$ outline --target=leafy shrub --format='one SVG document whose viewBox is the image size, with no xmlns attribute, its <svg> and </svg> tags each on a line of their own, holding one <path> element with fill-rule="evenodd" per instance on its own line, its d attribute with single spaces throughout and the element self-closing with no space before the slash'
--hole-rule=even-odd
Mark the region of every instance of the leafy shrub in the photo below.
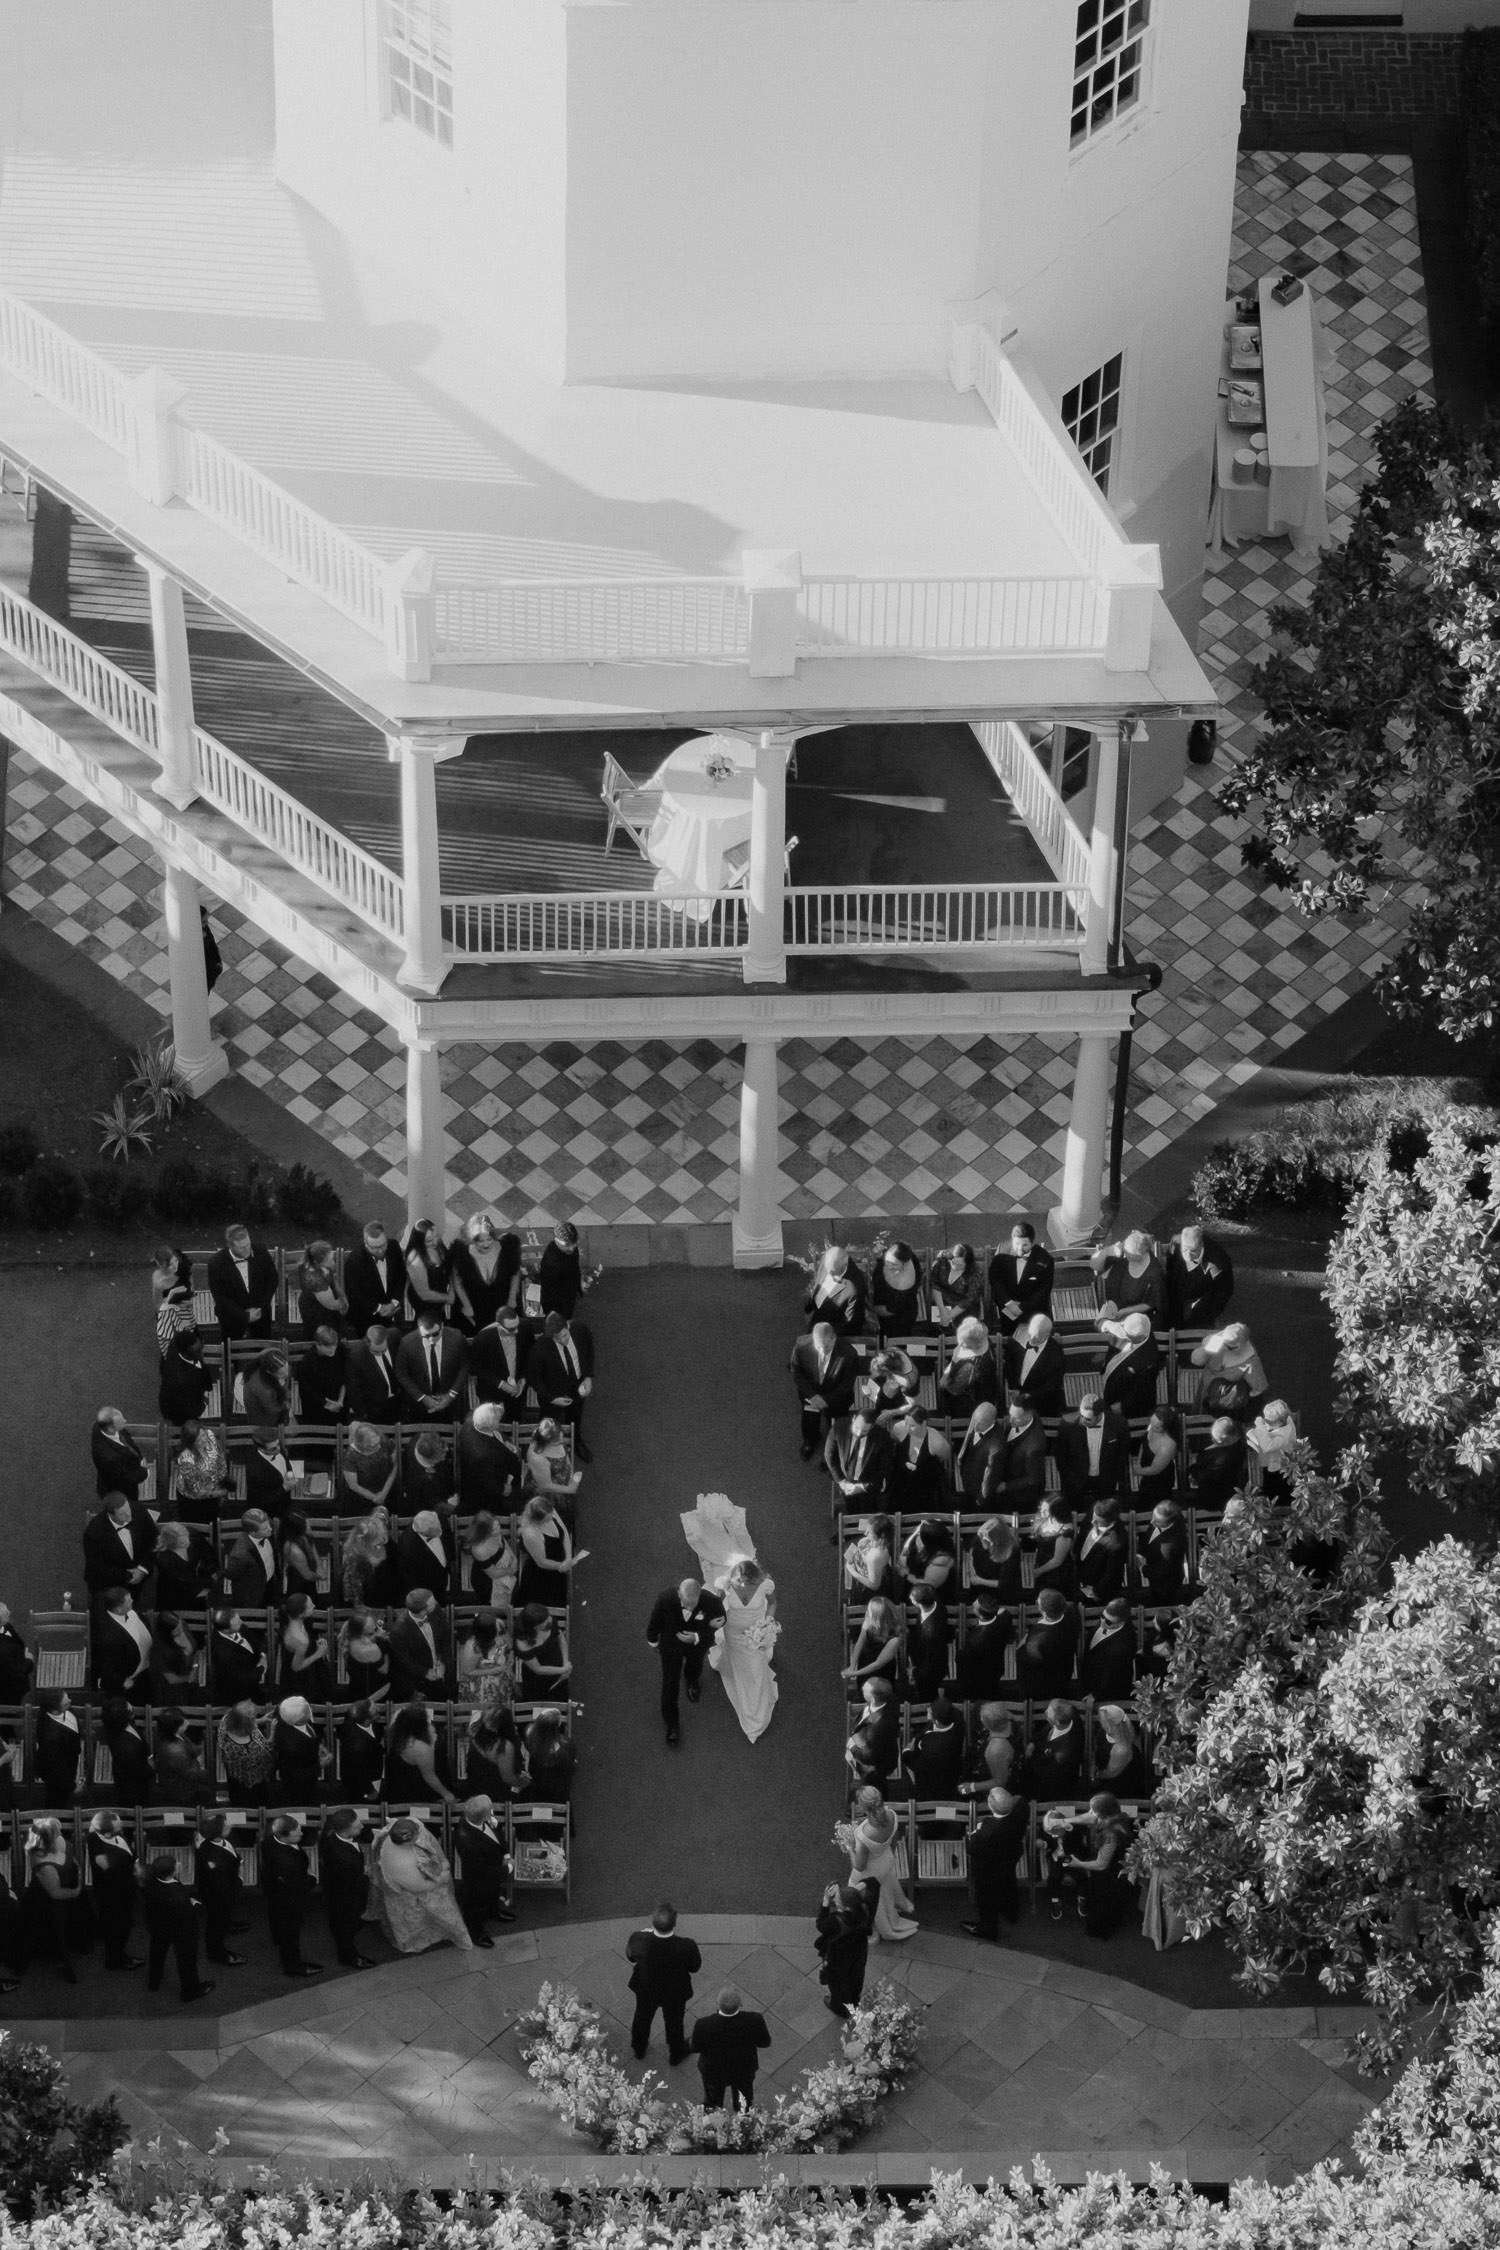
<svg viewBox="0 0 1500 2250">
<path fill-rule="evenodd" d="M 1482 315 L 1492 321 L 1500 319 L 1500 31 L 1471 29 L 1464 34 L 1462 69 L 1462 106 L 1467 180 L 1467 226 L 1472 269 Z"/>
<path fill-rule="evenodd" d="M 275 1172 L 252 1160 L 247 1167 L 236 1200 L 236 1214 L 252 1227 L 266 1226 L 277 1218 L 279 1202 L 279 1184 Z"/>
<path fill-rule="evenodd" d="M 0 1127 L 0 1176 L 17 1177 L 29 1171 L 43 1154 L 41 1144 L 29 1120 L 16 1120 Z"/>
<path fill-rule="evenodd" d="M 148 1154 L 153 1146 L 151 1128 L 154 1116 L 149 1108 L 132 1110 L 125 1094 L 116 1094 L 110 1110 L 93 1113 L 92 1121 L 102 1128 L 101 1153 L 126 1162 L 137 1149 Z"/>
<path fill-rule="evenodd" d="M 237 1182 L 225 1171 L 201 1166 L 189 1158 L 161 1166 L 151 1201 L 155 1215 L 164 1221 L 189 1223 L 226 1219 L 239 1213 L 241 1197 Z"/>
<path fill-rule="evenodd" d="M 136 1172 L 97 1166 L 84 1174 L 82 1179 L 87 1217 L 93 1224 L 118 1232 L 144 1220 L 152 1208 L 152 1190 L 149 1182 Z"/>
<path fill-rule="evenodd" d="M 1327 1211 L 1342 1217 L 1365 1180 L 1371 1156 L 1378 1149 L 1386 1150 L 1395 1169 L 1408 1174 L 1428 1149 L 1431 1124 L 1461 1104 L 1478 1102 L 1479 1091 L 1468 1079 L 1351 1079 L 1334 1094 L 1286 1108 L 1269 1127 L 1215 1144 L 1195 1174 L 1190 1193 L 1207 1219 L 1243 1219 L 1260 1207 Z"/>
<path fill-rule="evenodd" d="M 294 1163 L 281 1180 L 277 1200 L 279 1217 L 289 1224 L 310 1230 L 325 1230 L 342 1212 L 341 1198 L 330 1182 L 300 1163 Z"/>
<path fill-rule="evenodd" d="M 134 1068 L 125 1088 L 126 1095 L 139 1094 L 154 1123 L 168 1124 L 187 1104 L 190 1097 L 188 1088 L 177 1067 L 174 1043 L 164 1037 L 137 1049 L 132 1059 Z"/>
<path fill-rule="evenodd" d="M 70 1226 L 80 1217 L 84 1202 L 83 1186 L 78 1174 L 72 1167 L 56 1159 L 42 1158 L 21 1179 L 19 1200 L 21 1217 L 28 1226 L 52 1232 Z"/>
<path fill-rule="evenodd" d="M 13 2218 L 25 2220 L 50 2207 L 56 2206 L 103 2177 L 116 2150 L 127 2140 L 127 2128 L 113 2096 L 99 2104 L 79 2105 L 67 2100 L 61 2062 L 42 2046 L 16 2042 L 9 2033 L 0 2032 L 0 2197 Z"/>
</svg>

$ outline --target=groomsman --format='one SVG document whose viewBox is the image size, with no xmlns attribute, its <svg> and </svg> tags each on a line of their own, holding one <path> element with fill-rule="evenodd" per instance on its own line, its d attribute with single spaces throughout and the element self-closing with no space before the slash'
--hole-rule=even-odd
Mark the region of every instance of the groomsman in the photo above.
<svg viewBox="0 0 1500 2250">
<path fill-rule="evenodd" d="M 646 2052 L 655 2015 L 661 2010 L 671 2064 L 682 2062 L 689 2050 L 684 2023 L 686 2005 L 692 1994 L 692 1978 L 703 1966 L 696 1942 L 676 1935 L 677 1910 L 664 1901 L 657 1909 L 649 1925 L 630 1934 L 625 1953 L 633 1965 L 629 1986 L 637 1998 L 631 2029 L 632 2052 L 639 2060 Z"/>
<path fill-rule="evenodd" d="M 227 1821 L 223 1812 L 205 1811 L 200 1817 L 199 1835 L 195 1850 L 194 1891 L 202 1907 L 205 1958 L 218 1965 L 243 1966 L 247 1956 L 229 1950 L 228 1938 L 249 1928 L 242 1915 L 243 1883 L 238 1849 L 226 1835 Z"/>
<path fill-rule="evenodd" d="M 512 1862 L 494 1818 L 494 1806 L 489 1796 L 481 1795 L 469 1799 L 453 1829 L 453 1846 L 458 1864 L 457 1898 L 473 1943 L 484 1949 L 492 1949 L 494 1943 L 485 1926 L 488 1921 L 512 1922 L 517 1918 L 508 1900 Z"/>
<path fill-rule="evenodd" d="M 679 1685 L 685 1682 L 688 1700 L 699 1701 L 704 1660 L 725 1617 L 725 1605 L 715 1593 L 705 1592 L 697 1580 L 688 1578 L 658 1596 L 647 1625 L 646 1642 L 659 1654 L 662 1678 L 661 1709 L 668 1746 L 676 1746 L 680 1739 Z"/>
<path fill-rule="evenodd" d="M 373 1964 L 359 1952 L 357 1943 L 371 1887 L 360 1832 L 364 1824 L 362 1815 L 352 1807 L 341 1807 L 330 1811 L 323 1825 L 319 1854 L 319 1871 L 329 1929 L 339 1964 L 362 1971 Z"/>
<path fill-rule="evenodd" d="M 86 1846 L 92 1894 L 104 1950 L 104 1965 L 107 1970 L 126 1971 L 140 1967 L 143 1961 L 128 1951 L 136 1911 L 138 1880 L 134 1851 L 123 1833 L 123 1823 L 119 1812 L 107 1810 L 92 1815 Z"/>
</svg>

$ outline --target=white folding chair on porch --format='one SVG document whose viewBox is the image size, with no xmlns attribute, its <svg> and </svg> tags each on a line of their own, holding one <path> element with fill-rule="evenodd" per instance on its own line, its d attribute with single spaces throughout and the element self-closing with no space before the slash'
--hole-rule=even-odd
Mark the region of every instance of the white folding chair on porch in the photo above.
<svg viewBox="0 0 1500 2250">
<path fill-rule="evenodd" d="M 652 823 L 662 804 L 663 791 L 635 781 L 611 753 L 605 752 L 604 775 L 600 795 L 609 815 L 605 849 L 609 850 L 618 829 L 624 828 L 643 857 L 647 856 L 647 840 Z"/>
<path fill-rule="evenodd" d="M 750 845 L 747 841 L 729 848 L 723 855 L 721 886 L 726 893 L 744 892 L 748 887 L 750 864 Z M 792 853 L 800 840 L 795 835 L 787 838 L 784 850 L 784 880 L 790 879 Z"/>
</svg>

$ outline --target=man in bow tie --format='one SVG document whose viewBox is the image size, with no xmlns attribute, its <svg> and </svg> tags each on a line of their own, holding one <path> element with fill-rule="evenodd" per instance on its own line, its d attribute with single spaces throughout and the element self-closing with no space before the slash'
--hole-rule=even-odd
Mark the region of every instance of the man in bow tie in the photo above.
<svg viewBox="0 0 1500 2250">
<path fill-rule="evenodd" d="M 474 1945 L 491 1950 L 494 1942 L 486 1928 L 487 1921 L 512 1922 L 516 1919 L 510 1900 L 511 1857 L 496 1821 L 493 1803 L 489 1796 L 479 1795 L 469 1799 L 453 1829 L 453 1846 L 458 1865 L 456 1897 Z"/>
<path fill-rule="evenodd" d="M 662 1678 L 661 1711 L 669 1747 L 680 1742 L 679 1686 L 685 1682 L 689 1701 L 699 1701 L 703 1663 L 725 1617 L 724 1604 L 715 1593 L 705 1592 L 697 1580 L 689 1578 L 658 1596 L 647 1625 L 647 1643 L 659 1654 Z"/>
</svg>

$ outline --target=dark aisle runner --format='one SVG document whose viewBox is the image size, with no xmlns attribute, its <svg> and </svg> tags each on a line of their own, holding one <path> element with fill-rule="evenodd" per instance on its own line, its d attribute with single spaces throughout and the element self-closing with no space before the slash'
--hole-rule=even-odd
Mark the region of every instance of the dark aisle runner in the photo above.
<svg viewBox="0 0 1500 2250">
<path fill-rule="evenodd" d="M 585 1431 L 596 1455 L 580 1494 L 579 1541 L 591 1554 L 574 1579 L 574 1691 L 585 1707 L 575 1723 L 580 1756 L 572 1912 L 580 1918 L 643 1914 L 663 1895 L 687 1912 L 811 1913 L 839 1863 L 830 1838 L 842 1808 L 843 1717 L 833 1549 L 828 1544 L 827 1478 L 799 1459 L 797 1410 L 786 1362 L 800 1321 L 801 1274 L 748 1275 L 685 1268 L 610 1271 L 583 1309 L 600 1351 L 595 1409 Z M 782 1631 L 774 1659 L 781 1694 L 770 1728 L 753 1746 L 744 1737 L 715 1676 L 706 1669 L 701 1703 L 683 1702 L 682 1746 L 668 1750 L 659 1713 L 659 1667 L 643 1636 L 655 1594 L 698 1567 L 678 1520 L 701 1492 L 719 1490 L 744 1509 L 760 1561 L 776 1582 Z"/>
</svg>

